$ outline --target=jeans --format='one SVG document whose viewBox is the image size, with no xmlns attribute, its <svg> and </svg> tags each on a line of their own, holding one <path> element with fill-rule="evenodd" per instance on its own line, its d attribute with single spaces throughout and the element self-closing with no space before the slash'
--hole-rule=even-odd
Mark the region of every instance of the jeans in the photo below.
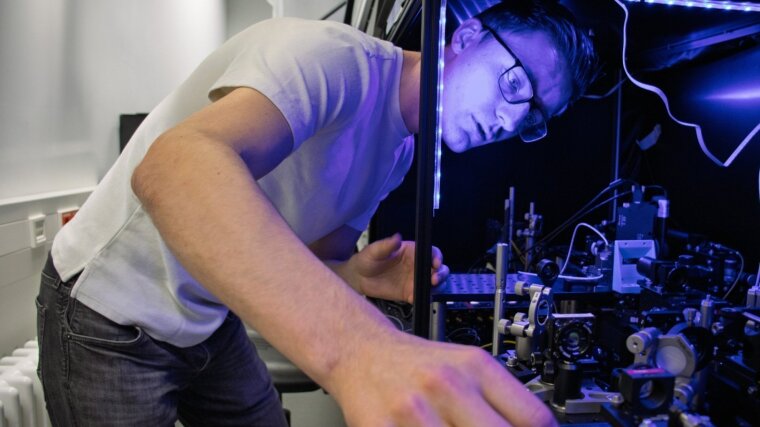
<svg viewBox="0 0 760 427">
<path fill-rule="evenodd" d="M 282 406 L 264 364 L 249 341 L 243 323 L 231 312 L 217 331 L 204 342 L 188 348 L 180 348 L 151 338 L 140 327 L 116 324 L 69 296 L 76 277 L 66 282 L 62 281 L 49 258 L 42 275 L 40 291 L 36 301 L 40 355 L 38 370 L 43 386 L 47 409 L 54 426 L 173 426 L 178 418 L 184 426 L 245 426 L 280 427 L 287 426 Z"/>
</svg>

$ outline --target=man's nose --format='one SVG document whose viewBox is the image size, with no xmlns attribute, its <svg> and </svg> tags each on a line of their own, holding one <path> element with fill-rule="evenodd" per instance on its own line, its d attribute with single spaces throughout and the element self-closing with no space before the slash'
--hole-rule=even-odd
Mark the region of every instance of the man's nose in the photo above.
<svg viewBox="0 0 760 427">
<path fill-rule="evenodd" d="M 500 121 L 503 131 L 509 133 L 514 133 L 518 130 L 520 125 L 527 116 L 530 109 L 530 102 L 524 102 L 516 104 L 511 104 L 505 101 L 502 101 L 497 108 L 496 114 Z"/>
</svg>

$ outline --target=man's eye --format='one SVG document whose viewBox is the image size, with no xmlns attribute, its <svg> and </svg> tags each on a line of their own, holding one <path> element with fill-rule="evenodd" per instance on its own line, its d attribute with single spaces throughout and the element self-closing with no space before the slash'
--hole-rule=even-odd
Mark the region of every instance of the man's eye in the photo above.
<svg viewBox="0 0 760 427">
<path fill-rule="evenodd" d="M 513 92 L 517 92 L 520 90 L 521 86 L 521 81 L 514 71 L 515 70 L 510 70 L 507 74 L 507 78 L 509 86 L 512 91 Z"/>
</svg>

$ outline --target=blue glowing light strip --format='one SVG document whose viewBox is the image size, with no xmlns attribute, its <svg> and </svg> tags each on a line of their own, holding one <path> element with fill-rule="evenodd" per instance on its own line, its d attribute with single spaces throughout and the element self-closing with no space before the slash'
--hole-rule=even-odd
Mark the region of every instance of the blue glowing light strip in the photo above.
<svg viewBox="0 0 760 427">
<path fill-rule="evenodd" d="M 434 213 L 439 208 L 440 200 L 441 162 L 442 148 L 441 144 L 442 134 L 442 128 L 441 124 L 442 110 L 444 58 L 445 38 L 446 14 L 446 0 L 442 0 L 440 12 L 439 27 L 437 81 L 438 81 L 437 92 L 436 126 L 435 147 L 434 178 L 434 192 L 433 209 Z"/>
<path fill-rule="evenodd" d="M 760 12 L 760 4 L 749 3 L 745 2 L 719 1 L 693 0 L 626 0 L 630 2 L 641 3 L 653 3 L 689 7 L 696 7 L 708 9 L 741 11 L 752 12 Z"/>
</svg>

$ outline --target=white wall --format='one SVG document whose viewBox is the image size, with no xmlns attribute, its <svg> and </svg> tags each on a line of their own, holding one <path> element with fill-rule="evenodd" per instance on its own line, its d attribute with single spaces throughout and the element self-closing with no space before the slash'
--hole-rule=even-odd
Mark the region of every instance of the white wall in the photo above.
<svg viewBox="0 0 760 427">
<path fill-rule="evenodd" d="M 226 29 L 226 37 L 228 38 L 239 32 L 254 23 L 272 17 L 274 12 L 273 7 L 269 2 L 275 0 L 226 0 L 226 13 L 225 17 Z"/>
<path fill-rule="evenodd" d="M 177 0 L 4 0 L 0 4 L 0 98 L 0 199 L 94 185 L 103 176 L 118 154 L 118 114 L 148 111 L 187 76 L 202 59 L 225 39 L 223 0 L 184 1 Z"/>
<path fill-rule="evenodd" d="M 230 35 L 271 14 L 270 0 L 3 0 L 0 4 L 0 98 L 0 200 L 20 196 L 92 186 L 102 178 L 118 154 L 118 115 L 124 113 L 147 112 L 187 76 L 204 57 Z M 282 5 L 284 15 L 317 19 L 338 4 L 340 0 L 283 0 Z M 342 9 L 331 19 L 342 20 Z"/>
<path fill-rule="evenodd" d="M 314 19 L 319 19 L 341 3 L 341 0 L 314 0 L 310 1 L 300 0 L 284 0 L 284 16 L 290 16 Z M 329 19 L 339 22 L 343 20 L 345 10 L 345 6 Z M 359 4 L 360 0 L 354 1 Z"/>
</svg>

